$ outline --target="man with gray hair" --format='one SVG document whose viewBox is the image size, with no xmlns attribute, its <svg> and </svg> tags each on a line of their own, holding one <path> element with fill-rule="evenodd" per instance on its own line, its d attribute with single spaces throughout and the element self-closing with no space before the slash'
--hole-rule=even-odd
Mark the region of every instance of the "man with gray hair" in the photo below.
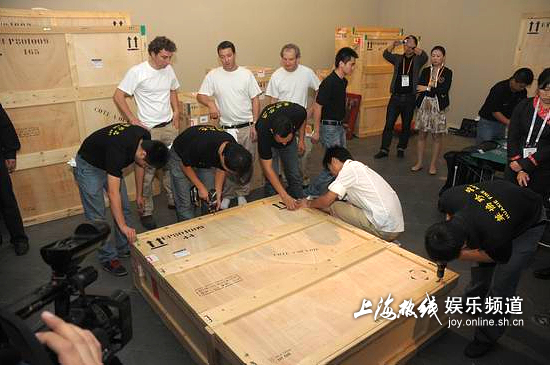
<svg viewBox="0 0 550 365">
<path fill-rule="evenodd" d="M 291 42 L 283 46 L 280 52 L 281 62 L 281 67 L 276 70 L 271 77 L 266 90 L 266 95 L 271 98 L 270 104 L 280 101 L 289 101 L 300 105 L 308 111 L 308 116 L 311 116 L 311 105 L 308 109 L 308 95 L 310 89 L 317 92 L 320 84 L 319 80 L 315 73 L 310 68 L 300 64 L 301 51 L 299 47 Z M 298 145 L 298 153 L 303 157 L 300 159 L 302 175 L 304 173 L 305 167 L 311 147 L 306 148 L 305 139 L 297 139 Z M 300 133 L 296 137 L 303 135 L 307 124 L 303 123 L 300 129 Z M 274 168 L 277 172 L 278 168 L 277 159 L 274 159 Z"/>
</svg>

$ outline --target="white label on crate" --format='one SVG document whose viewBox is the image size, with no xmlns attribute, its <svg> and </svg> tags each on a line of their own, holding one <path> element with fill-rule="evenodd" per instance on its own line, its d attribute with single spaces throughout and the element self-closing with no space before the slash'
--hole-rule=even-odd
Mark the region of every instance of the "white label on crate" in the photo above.
<svg viewBox="0 0 550 365">
<path fill-rule="evenodd" d="M 199 121 L 200 124 L 204 124 L 208 123 L 208 116 L 204 115 L 205 116 L 200 116 Z"/>
<path fill-rule="evenodd" d="M 145 257 L 149 263 L 153 263 L 159 261 L 159 258 L 155 255 L 147 255 L 149 256 L 145 256 Z"/>
<path fill-rule="evenodd" d="M 190 254 L 188 250 L 187 252 L 187 249 L 183 248 L 185 249 L 179 250 L 173 253 L 174 256 L 178 258 L 188 256 Z"/>
<path fill-rule="evenodd" d="M 104 67 L 103 60 L 101 59 L 91 59 L 92 66 L 95 68 L 102 68 Z"/>
<path fill-rule="evenodd" d="M 192 126 L 196 126 L 199 122 L 198 118 L 191 118 L 190 121 L 190 125 Z"/>
<path fill-rule="evenodd" d="M 265 77 L 265 72 L 264 70 L 260 70 L 258 71 L 257 72 L 257 77 L 261 78 Z"/>
</svg>

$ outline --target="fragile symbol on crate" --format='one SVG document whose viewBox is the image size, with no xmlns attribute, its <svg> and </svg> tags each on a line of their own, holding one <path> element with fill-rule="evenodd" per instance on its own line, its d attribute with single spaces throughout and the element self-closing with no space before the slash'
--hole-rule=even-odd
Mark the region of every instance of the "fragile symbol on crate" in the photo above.
<svg viewBox="0 0 550 365">
<path fill-rule="evenodd" d="M 138 38 L 139 37 L 135 36 L 133 38 L 129 36 L 128 38 L 127 36 L 128 46 L 128 50 L 139 50 L 138 45 Z M 133 42 L 133 46 L 132 48 L 132 44 Z"/>
</svg>

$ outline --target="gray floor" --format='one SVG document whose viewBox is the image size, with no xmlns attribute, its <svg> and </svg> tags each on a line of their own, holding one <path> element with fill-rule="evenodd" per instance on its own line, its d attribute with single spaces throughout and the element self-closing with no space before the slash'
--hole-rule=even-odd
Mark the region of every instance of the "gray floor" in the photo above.
<svg viewBox="0 0 550 365">
<path fill-rule="evenodd" d="M 496 349 L 481 359 L 473 361 L 464 357 L 462 353 L 464 346 L 471 340 L 473 328 L 450 329 L 429 343 L 406 363 L 410 365 L 439 364 L 550 364 L 550 328 L 539 327 L 530 318 L 535 313 L 550 310 L 550 282 L 533 278 L 531 269 L 550 265 L 550 249 L 540 249 L 532 268 L 525 271 L 517 293 L 523 300 L 523 326 L 509 328 Z M 438 193 L 446 178 L 446 168 L 441 162 L 438 176 L 428 176 L 426 165 L 423 171 L 415 173 L 408 171 L 414 162 L 416 140 L 413 136 L 405 159 L 397 159 L 393 148 L 389 158 L 376 161 L 372 157 L 379 145 L 380 137 L 349 140 L 349 148 L 355 158 L 369 165 L 383 176 L 396 190 L 403 206 L 405 222 L 405 232 L 399 239 L 405 248 L 419 255 L 427 257 L 423 246 L 423 233 L 429 225 L 442 218 L 436 209 Z M 132 303 L 134 336 L 132 340 L 118 355 L 125 365 L 174 364 L 194 364 L 190 357 L 133 286 L 131 277 L 117 278 L 99 270 L 99 279 L 88 288 L 91 293 L 108 294 L 115 289 L 125 289 L 130 295 Z M 26 256 L 16 257 L 10 245 L 4 244 L 0 249 L 0 305 L 10 303 L 47 281 L 50 274 L 48 266 L 40 259 L 39 248 L 43 245 L 71 234 L 74 228 L 85 219 L 81 215 L 26 228 L 31 241 L 31 250 Z M 158 224 L 165 225 L 176 222 L 174 212 L 166 208 L 165 196 L 161 195 L 154 200 L 158 209 L 155 213 Z M 469 264 L 454 262 L 449 267 L 461 274 L 459 284 L 451 295 L 459 295 L 469 279 Z M 459 149 L 474 142 L 472 140 L 449 135 L 445 141 L 445 150 Z M 321 154 L 319 147 L 315 147 L 310 166 L 312 172 L 319 170 Z M 90 256 L 85 263 L 98 266 L 94 258 Z M 261 198 L 259 192 L 254 192 L 252 198 Z M 4 243 L 8 239 L 3 227 Z M 123 262 L 129 265 L 129 259 Z"/>
</svg>

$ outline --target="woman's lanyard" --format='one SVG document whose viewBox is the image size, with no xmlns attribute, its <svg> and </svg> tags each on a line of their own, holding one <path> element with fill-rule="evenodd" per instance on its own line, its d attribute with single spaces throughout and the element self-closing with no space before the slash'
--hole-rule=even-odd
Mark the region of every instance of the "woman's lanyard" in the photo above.
<svg viewBox="0 0 550 365">
<path fill-rule="evenodd" d="M 439 78 L 444 68 L 444 65 L 442 65 L 437 72 L 436 75 L 434 88 L 436 88 L 438 83 Z M 433 75 L 433 65 L 430 65 L 430 78 L 429 82 L 434 79 L 432 77 Z"/>
<path fill-rule="evenodd" d="M 528 135 L 526 141 L 526 145 L 529 145 L 529 142 L 531 138 L 534 127 L 534 126 L 538 112 L 539 105 L 540 103 L 540 99 L 538 99 L 535 108 L 531 124 Z M 537 145 L 539 141 L 543 131 L 550 116 L 550 112 L 548 112 L 545 117 L 539 131 L 535 141 L 534 146 L 536 146 Z"/>
</svg>

